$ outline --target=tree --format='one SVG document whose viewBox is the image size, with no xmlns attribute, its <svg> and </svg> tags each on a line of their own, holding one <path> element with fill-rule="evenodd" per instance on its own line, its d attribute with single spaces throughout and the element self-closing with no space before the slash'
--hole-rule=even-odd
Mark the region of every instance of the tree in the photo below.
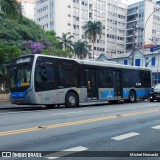
<svg viewBox="0 0 160 160">
<path fill-rule="evenodd" d="M 9 65 L 13 60 L 21 55 L 21 53 L 20 49 L 16 46 L 10 46 L 0 45 L 0 75 L 3 75 L 5 78 L 7 75 L 7 70 L 6 65 Z"/>
<path fill-rule="evenodd" d="M 73 49 L 73 44 L 71 39 L 75 37 L 72 36 L 68 34 L 70 33 L 64 33 L 63 32 L 62 37 L 57 37 L 57 38 L 60 42 L 62 45 L 64 52 L 67 48 L 71 50 Z"/>
<path fill-rule="evenodd" d="M 34 54 L 32 53 L 36 54 L 40 54 L 45 47 L 42 43 L 34 42 L 30 40 L 26 42 L 25 42 L 21 45 L 23 45 L 23 52 L 27 52 L 31 54 Z"/>
<path fill-rule="evenodd" d="M 45 34 L 45 38 L 41 39 L 41 41 L 46 47 L 47 48 L 52 52 L 54 52 L 54 50 L 59 48 L 60 50 L 62 48 L 60 43 L 58 39 L 57 38 L 56 33 L 53 31 L 46 31 Z"/>
<path fill-rule="evenodd" d="M 41 42 L 42 37 L 43 38 L 46 38 L 45 32 L 41 27 L 31 20 L 27 19 L 28 18 L 24 18 L 21 20 L 15 20 L 7 19 L 6 16 L 0 24 L 0 45 L 14 45 L 20 47 L 21 47 L 21 43 L 31 40 L 35 42 Z"/>
<path fill-rule="evenodd" d="M 74 51 L 76 56 L 77 54 L 78 58 L 83 59 L 89 54 L 88 47 L 88 42 L 87 41 L 83 41 L 79 40 L 79 41 L 74 43 Z"/>
<path fill-rule="evenodd" d="M 97 36 L 99 36 L 99 40 L 101 38 L 102 30 L 102 23 L 99 21 L 95 21 L 97 22 L 93 21 L 95 22 L 90 21 L 89 20 L 85 26 L 84 25 L 85 29 L 85 35 L 87 35 L 90 40 L 91 38 L 93 45 L 93 60 L 94 58 L 94 46 L 97 39 Z"/>
<path fill-rule="evenodd" d="M 22 11 L 21 4 L 19 3 L 15 0 L 0 0 L 0 8 L 2 9 L 0 9 L 8 18 L 13 19 L 19 19 L 23 17 L 22 15 Z"/>
</svg>

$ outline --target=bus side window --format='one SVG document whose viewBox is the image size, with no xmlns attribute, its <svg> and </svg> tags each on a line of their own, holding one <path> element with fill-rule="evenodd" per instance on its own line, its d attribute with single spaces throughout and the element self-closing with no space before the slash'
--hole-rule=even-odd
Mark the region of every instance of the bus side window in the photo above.
<svg viewBox="0 0 160 160">
<path fill-rule="evenodd" d="M 46 67 L 41 67 L 41 80 L 43 81 L 47 81 L 47 78 Z"/>
<path fill-rule="evenodd" d="M 36 69 L 36 81 L 39 82 L 54 82 L 54 70 L 53 66 L 44 66 L 40 67 L 42 66 L 37 66 Z"/>
<path fill-rule="evenodd" d="M 79 76 L 79 85 L 83 87 L 84 86 L 86 85 L 86 80 L 85 76 L 86 78 L 85 67 L 81 65 L 79 67 L 79 74 L 78 72 Z"/>
<path fill-rule="evenodd" d="M 41 82 L 41 70 L 40 66 L 36 66 L 36 71 L 35 69 L 36 77 L 36 82 Z"/>
</svg>

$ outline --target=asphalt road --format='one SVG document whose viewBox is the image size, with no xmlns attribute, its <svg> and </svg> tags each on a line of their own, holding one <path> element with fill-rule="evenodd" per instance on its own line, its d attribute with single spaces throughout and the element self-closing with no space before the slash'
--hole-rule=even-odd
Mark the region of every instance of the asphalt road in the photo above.
<svg viewBox="0 0 160 160">
<path fill-rule="evenodd" d="M 78 156 L 76 157 L 72 157 L 58 158 L 61 159 L 79 159 L 87 160 L 98 159 L 117 160 L 140 159 L 146 160 L 155 159 L 160 159 L 160 157 L 141 157 L 141 152 L 151 151 L 156 154 L 158 150 L 160 155 L 160 103 L 156 102 L 152 103 L 146 101 L 144 102 L 138 102 L 133 104 L 127 103 L 121 103 L 113 105 L 106 104 L 100 105 L 83 106 L 76 108 L 63 108 L 65 107 L 50 109 L 46 110 L 40 106 L 36 107 L 30 106 L 14 106 L 9 103 L 0 103 L 0 151 L 24 151 L 36 152 L 41 151 L 51 151 L 49 152 L 42 152 L 49 158 L 40 158 L 46 160 L 62 156 Z M 140 157 L 119 157 L 123 154 L 127 155 L 131 153 L 136 153 L 140 151 Z M 1 158 L 6 160 L 12 158 Z M 26 158 L 29 159 L 36 159 L 34 158 Z M 124 151 L 130 151 L 128 152 L 122 152 Z M 115 151 L 117 152 L 110 152 Z"/>
</svg>

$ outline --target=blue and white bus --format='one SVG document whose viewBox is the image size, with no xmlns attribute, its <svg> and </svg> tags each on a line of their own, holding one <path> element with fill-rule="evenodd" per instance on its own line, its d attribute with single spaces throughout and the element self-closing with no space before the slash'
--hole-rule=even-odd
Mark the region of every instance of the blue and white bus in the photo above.
<svg viewBox="0 0 160 160">
<path fill-rule="evenodd" d="M 10 89 L 10 99 L 13 104 L 33 104 L 38 105 L 40 104 L 45 105 L 48 107 L 54 107 L 55 105 L 59 105 L 64 104 L 68 107 L 76 107 L 80 104 L 90 102 L 94 102 L 107 101 L 111 103 L 115 103 L 119 100 L 124 100 L 128 102 L 135 102 L 139 98 L 145 98 L 149 97 L 150 93 L 151 83 L 151 70 L 147 68 L 142 68 L 134 66 L 129 66 L 106 62 L 85 60 L 73 59 L 62 58 L 58 57 L 36 54 L 34 55 L 27 55 L 16 59 L 11 66 Z"/>
</svg>

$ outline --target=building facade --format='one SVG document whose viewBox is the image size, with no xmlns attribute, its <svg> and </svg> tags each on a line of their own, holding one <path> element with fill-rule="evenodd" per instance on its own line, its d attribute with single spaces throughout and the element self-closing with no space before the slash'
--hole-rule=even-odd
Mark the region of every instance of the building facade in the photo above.
<svg viewBox="0 0 160 160">
<path fill-rule="evenodd" d="M 35 0 L 17 0 L 17 2 L 21 3 L 22 8 L 22 12 L 23 16 L 24 16 L 32 20 L 35 20 Z"/>
<path fill-rule="evenodd" d="M 97 21 L 101 21 L 103 26 L 103 30 L 102 34 L 101 39 L 98 39 L 93 49 L 91 41 L 90 43 L 90 51 L 95 50 L 95 54 L 99 55 L 101 53 L 108 54 L 112 53 L 115 54 L 124 53 L 126 49 L 126 36 L 127 2 L 124 0 L 36 0 L 36 6 L 35 10 L 36 22 L 42 26 L 46 30 L 54 30 L 59 37 L 64 33 L 68 33 L 74 36 L 74 41 L 78 41 L 79 39 L 86 40 L 88 39 L 84 34 L 84 26 L 88 20 Z"/>
<path fill-rule="evenodd" d="M 133 47 L 143 46 L 143 45 L 156 43 L 159 44 L 160 42 L 160 5 L 158 1 L 156 4 L 156 0 L 144 0 L 137 3 L 130 5 L 129 5 L 127 13 L 127 29 L 126 48 L 128 50 L 135 48 Z"/>
</svg>

